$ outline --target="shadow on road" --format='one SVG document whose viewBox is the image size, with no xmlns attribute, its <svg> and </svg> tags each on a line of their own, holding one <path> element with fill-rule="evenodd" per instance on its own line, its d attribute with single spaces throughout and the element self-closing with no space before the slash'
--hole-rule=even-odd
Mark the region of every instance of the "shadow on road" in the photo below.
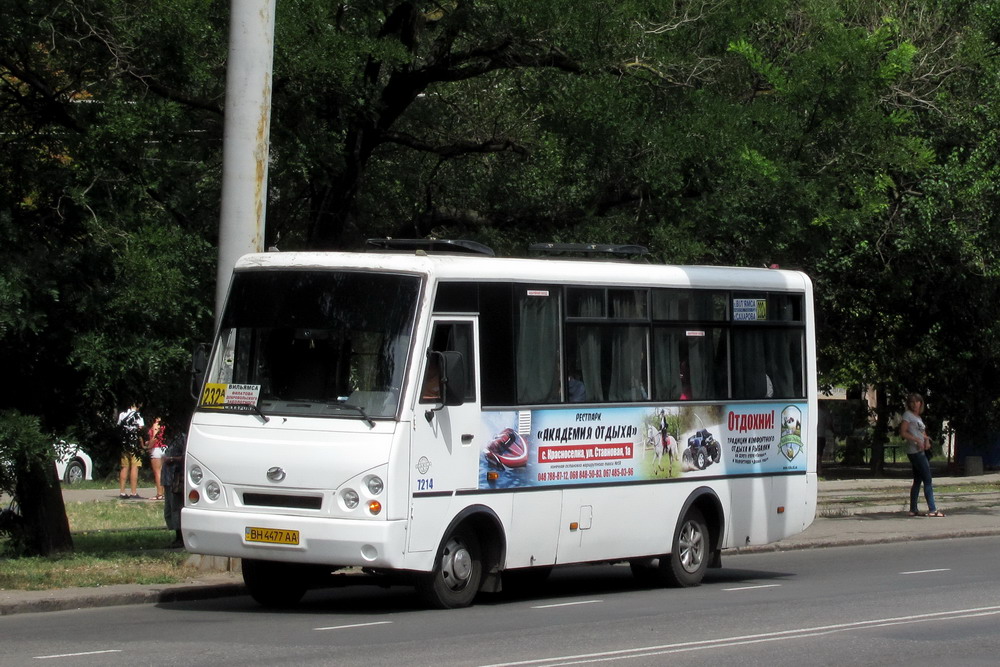
<svg viewBox="0 0 1000 667">
<path fill-rule="evenodd" d="M 311 615 L 364 614 L 381 615 L 427 609 L 412 587 L 404 584 L 381 586 L 365 577 L 352 577 L 352 581 L 336 587 L 311 590 L 296 608 L 285 610 L 268 609 L 257 604 L 248 595 L 200 601 L 165 603 L 160 606 L 168 609 L 209 612 L 246 613 L 273 613 Z M 486 607 L 565 600 L 582 597 L 611 596 L 639 591 L 661 591 L 665 594 L 681 594 L 684 590 L 648 586 L 636 581 L 627 565 L 578 565 L 555 569 L 546 581 L 493 594 L 480 594 L 474 606 Z M 760 582 L 784 579 L 794 575 L 782 572 L 733 568 L 709 569 L 704 578 L 704 586 Z"/>
</svg>

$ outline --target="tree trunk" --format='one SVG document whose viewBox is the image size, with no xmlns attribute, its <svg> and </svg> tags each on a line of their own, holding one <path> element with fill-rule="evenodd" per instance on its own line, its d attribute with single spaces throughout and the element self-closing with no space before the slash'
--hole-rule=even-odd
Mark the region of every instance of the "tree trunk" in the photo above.
<svg viewBox="0 0 1000 667">
<path fill-rule="evenodd" d="M 15 494 L 19 504 L 23 522 L 22 544 L 25 555 L 48 556 L 73 550 L 73 544 L 60 485 L 54 465 L 51 461 L 47 465 L 31 462 L 19 470 Z"/>
<path fill-rule="evenodd" d="M 885 446 L 888 442 L 888 425 L 889 413 L 887 393 L 885 385 L 878 385 L 876 391 L 876 420 L 872 436 L 872 443 L 870 465 L 873 476 L 880 477 L 884 475 L 884 460 Z"/>
</svg>

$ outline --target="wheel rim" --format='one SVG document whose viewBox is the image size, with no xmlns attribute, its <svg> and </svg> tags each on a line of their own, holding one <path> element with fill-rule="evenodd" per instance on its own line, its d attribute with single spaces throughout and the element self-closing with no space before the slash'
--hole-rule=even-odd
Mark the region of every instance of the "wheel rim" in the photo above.
<svg viewBox="0 0 1000 667">
<path fill-rule="evenodd" d="M 458 539 L 452 538 L 446 544 L 442 554 L 442 578 L 450 590 L 457 591 L 465 588 L 468 584 L 473 572 L 473 559 L 465 544 Z"/>
<path fill-rule="evenodd" d="M 83 479 L 83 471 L 81 467 L 77 465 L 71 465 L 67 473 L 68 481 L 71 484 L 79 482 Z"/>
<path fill-rule="evenodd" d="M 693 521 L 686 521 L 681 531 L 678 540 L 679 563 L 684 570 L 689 573 L 694 573 L 698 571 L 705 557 L 705 537 L 699 524 Z"/>
</svg>

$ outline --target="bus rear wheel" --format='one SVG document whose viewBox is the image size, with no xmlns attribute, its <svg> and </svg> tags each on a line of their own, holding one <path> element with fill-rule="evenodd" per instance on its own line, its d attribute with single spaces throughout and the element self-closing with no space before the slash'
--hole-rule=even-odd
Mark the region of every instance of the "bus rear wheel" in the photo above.
<svg viewBox="0 0 1000 667">
<path fill-rule="evenodd" d="M 673 540 L 671 553 L 666 557 L 660 559 L 660 572 L 667 584 L 678 587 L 696 586 L 700 584 L 708 565 L 710 550 L 710 539 L 708 529 L 702 512 L 697 507 L 690 507 L 676 530 Z"/>
<path fill-rule="evenodd" d="M 310 586 L 307 568 L 296 564 L 259 560 L 243 559 L 241 564 L 244 582 L 252 598 L 261 605 L 271 608 L 286 608 L 296 606 Z"/>
<path fill-rule="evenodd" d="M 434 569 L 431 573 L 422 577 L 417 586 L 419 594 L 432 607 L 443 609 L 460 608 L 470 605 L 478 592 L 482 579 L 483 566 L 481 544 L 475 532 L 461 527 L 452 532 L 445 540 L 438 552 Z"/>
</svg>

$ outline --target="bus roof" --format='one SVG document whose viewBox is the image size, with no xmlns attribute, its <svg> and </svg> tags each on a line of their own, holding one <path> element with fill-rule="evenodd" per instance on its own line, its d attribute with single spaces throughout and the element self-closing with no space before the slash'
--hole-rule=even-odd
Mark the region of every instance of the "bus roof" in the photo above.
<svg viewBox="0 0 1000 667">
<path fill-rule="evenodd" d="M 438 280 L 496 282 L 523 282 L 553 284 L 596 285 L 622 285 L 654 287 L 734 288 L 772 290 L 811 291 L 811 282 L 807 275 L 798 271 L 758 268 L 651 264 L 610 261 L 545 258 L 499 258 L 480 256 L 438 255 L 419 252 L 412 254 L 393 252 L 274 252 L 246 255 L 239 259 L 235 271 L 294 269 L 334 269 L 371 270 L 424 275 Z"/>
</svg>

